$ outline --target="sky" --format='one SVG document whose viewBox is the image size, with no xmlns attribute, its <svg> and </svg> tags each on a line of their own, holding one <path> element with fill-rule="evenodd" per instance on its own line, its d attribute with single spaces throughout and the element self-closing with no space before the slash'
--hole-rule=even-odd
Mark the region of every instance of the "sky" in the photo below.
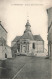
<svg viewBox="0 0 52 79">
<path fill-rule="evenodd" d="M 27 21 L 28 18 L 31 25 L 31 30 L 34 36 L 35 35 L 41 35 L 41 36 L 43 39 L 45 43 L 45 47 L 47 50 L 47 36 L 48 22 L 48 18 L 47 11 L 46 10 L 50 7 L 52 6 L 51 0 L 0 0 L 0 20 L 5 29 L 8 31 L 7 38 L 7 43 L 10 47 L 11 46 L 11 42 L 16 36 L 20 36 L 23 35 L 25 29 L 25 25 Z M 28 16 L 30 17 L 27 17 Z"/>
</svg>

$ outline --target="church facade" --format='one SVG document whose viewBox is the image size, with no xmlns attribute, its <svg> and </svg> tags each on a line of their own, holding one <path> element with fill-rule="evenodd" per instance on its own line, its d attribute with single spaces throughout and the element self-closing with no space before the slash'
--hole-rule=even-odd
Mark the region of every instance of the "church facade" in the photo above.
<svg viewBox="0 0 52 79">
<path fill-rule="evenodd" d="M 20 54 L 24 55 L 22 54 L 29 55 L 36 55 L 38 53 L 43 53 L 44 51 L 44 41 L 40 35 L 33 35 L 31 31 L 31 27 L 30 29 L 31 26 L 29 22 L 29 20 L 27 20 L 27 22 L 25 26 L 26 28 L 22 36 L 15 36 L 17 37 L 13 40 L 11 46 L 12 44 L 12 52 L 14 56 L 16 53 Z"/>
</svg>

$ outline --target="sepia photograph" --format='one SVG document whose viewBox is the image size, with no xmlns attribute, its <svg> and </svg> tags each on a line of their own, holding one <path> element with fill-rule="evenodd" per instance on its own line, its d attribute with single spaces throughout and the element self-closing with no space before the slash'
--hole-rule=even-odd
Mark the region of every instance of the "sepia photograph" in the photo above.
<svg viewBox="0 0 52 79">
<path fill-rule="evenodd" d="M 52 79 L 52 0 L 0 0 L 0 79 Z"/>
</svg>

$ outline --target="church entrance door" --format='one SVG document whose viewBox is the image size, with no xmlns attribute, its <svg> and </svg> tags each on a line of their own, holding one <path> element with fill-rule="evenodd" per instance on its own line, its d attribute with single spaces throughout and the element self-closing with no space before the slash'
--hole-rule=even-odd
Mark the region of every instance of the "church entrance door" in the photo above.
<svg viewBox="0 0 52 79">
<path fill-rule="evenodd" d="M 22 48 L 22 53 L 25 53 L 26 51 L 26 46 L 24 44 Z"/>
</svg>

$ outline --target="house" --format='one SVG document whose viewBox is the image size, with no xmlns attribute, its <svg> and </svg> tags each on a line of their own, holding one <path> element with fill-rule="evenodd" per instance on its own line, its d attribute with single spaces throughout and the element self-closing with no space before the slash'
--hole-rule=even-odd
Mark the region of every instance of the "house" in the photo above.
<svg viewBox="0 0 52 79">
<path fill-rule="evenodd" d="M 9 58 L 13 56 L 11 56 L 9 57 L 9 50 L 10 50 L 12 49 L 8 47 L 7 44 L 7 31 L 6 30 L 1 23 L 1 20 L 0 23 L 0 60 L 4 60 L 5 58 Z M 11 52 L 10 51 L 10 53 L 11 53 Z"/>
<path fill-rule="evenodd" d="M 43 53 L 44 51 L 44 41 L 40 35 L 33 35 L 31 31 L 31 27 L 30 29 L 31 26 L 29 22 L 29 20 L 27 20 L 27 22 L 25 26 L 26 28 L 22 36 L 16 36 L 14 40 L 13 40 L 11 44 L 12 46 L 12 51 L 13 55 L 17 53 L 20 54 L 24 55 L 23 54 L 30 56 L 33 55 L 33 56 L 37 54 L 38 53 Z"/>
<path fill-rule="evenodd" d="M 48 20 L 48 55 L 50 59 L 52 56 L 52 7 L 48 9 L 47 8 Z"/>
</svg>

